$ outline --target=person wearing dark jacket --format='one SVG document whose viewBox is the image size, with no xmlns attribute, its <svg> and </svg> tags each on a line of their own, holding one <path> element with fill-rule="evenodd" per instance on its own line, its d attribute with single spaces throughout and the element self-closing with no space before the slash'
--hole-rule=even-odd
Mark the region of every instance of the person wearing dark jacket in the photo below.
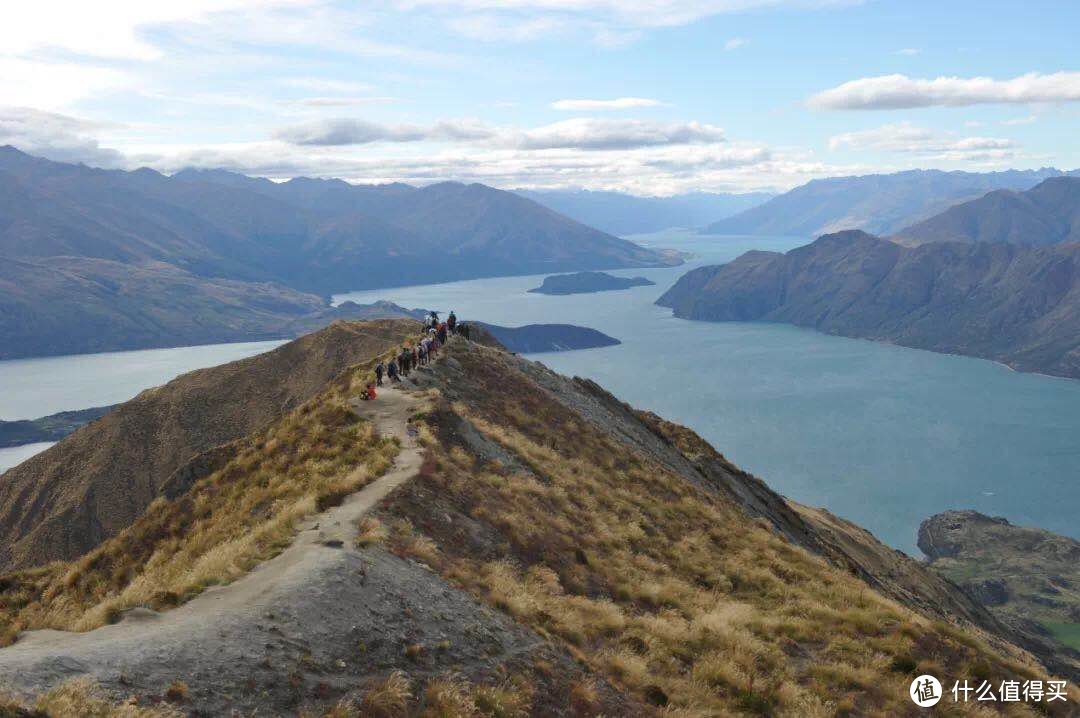
<svg viewBox="0 0 1080 718">
<path fill-rule="evenodd" d="M 457 318 L 452 309 L 446 321 L 449 334 L 455 334 L 457 326 Z"/>
<path fill-rule="evenodd" d="M 374 371 L 376 376 L 376 383 L 379 387 L 383 385 L 383 377 L 386 370 L 385 364 L 381 361 L 376 364 Z"/>
<path fill-rule="evenodd" d="M 387 367 L 387 375 L 391 382 L 400 382 L 401 380 L 399 376 L 398 366 L 396 360 L 391 359 Z"/>
</svg>

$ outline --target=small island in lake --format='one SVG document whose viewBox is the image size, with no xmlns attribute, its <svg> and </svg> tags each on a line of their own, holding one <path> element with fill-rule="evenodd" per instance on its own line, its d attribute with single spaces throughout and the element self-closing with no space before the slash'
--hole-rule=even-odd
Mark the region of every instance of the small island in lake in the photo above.
<svg viewBox="0 0 1080 718">
<path fill-rule="evenodd" d="M 619 345 L 620 341 L 592 328 L 563 324 L 533 324 L 516 327 L 507 327 L 478 322 L 468 322 L 474 326 L 480 326 L 509 351 L 517 353 L 531 353 L 575 350 Z"/>
<path fill-rule="evenodd" d="M 656 284 L 643 277 L 624 278 L 602 272 L 592 271 L 586 271 L 568 274 L 554 275 L 546 277 L 541 286 L 530 290 L 528 292 L 555 295 L 563 295 L 620 290 L 638 286 L 650 286 Z"/>
</svg>

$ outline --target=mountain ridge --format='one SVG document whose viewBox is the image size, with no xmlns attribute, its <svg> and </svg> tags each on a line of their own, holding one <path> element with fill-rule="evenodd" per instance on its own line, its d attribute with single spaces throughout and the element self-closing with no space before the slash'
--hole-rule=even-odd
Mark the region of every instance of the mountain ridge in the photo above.
<svg viewBox="0 0 1080 718">
<path fill-rule="evenodd" d="M 907 244 L 916 244 L 933 241 L 1005 242 L 1013 244 L 1035 245 L 1080 242 L 1080 177 L 1063 176 L 1046 179 L 1027 191 L 995 190 L 978 199 L 951 207 L 943 213 L 901 230 L 890 239 Z"/>
<path fill-rule="evenodd" d="M 1080 379 L 1080 243 L 1030 247 L 998 243 L 931 242 L 910 248 L 855 230 L 828 235 L 786 253 L 748 252 L 729 264 L 692 269 L 656 301 L 658 305 L 672 308 L 676 317 L 713 321 L 777 321 L 813 328 L 829 333 L 888 342 L 945 353 L 964 354 L 999 361 L 1017 369 Z"/>
<path fill-rule="evenodd" d="M 911 676 L 931 667 L 945 675 L 1033 678 L 1047 675 L 1018 637 L 948 581 L 854 528 L 822 532 L 820 522 L 732 464 L 693 432 L 628 406 L 591 381 L 566 377 L 496 347 L 452 337 L 435 362 L 390 391 L 430 403 L 401 415 L 400 444 L 375 431 L 390 405 L 357 401 L 376 360 L 399 345 L 398 329 L 415 336 L 417 323 L 400 320 L 380 323 L 339 323 L 264 357 L 261 370 L 248 360 L 217 368 L 219 376 L 234 375 L 233 392 L 260 378 L 274 390 L 301 354 L 316 359 L 336 345 L 341 360 L 310 376 L 315 394 L 229 444 L 216 462 L 161 482 L 169 467 L 154 472 L 161 493 L 124 528 L 76 560 L 8 574 L 0 578 L 0 634 L 42 626 L 91 630 L 171 624 L 167 610 L 198 597 L 207 611 L 251 570 L 282 576 L 268 606 L 242 622 L 226 621 L 218 631 L 184 633 L 182 651 L 164 656 L 147 671 L 131 671 L 144 654 L 118 645 L 106 662 L 77 660 L 60 632 L 0 651 L 0 674 L 23 694 L 50 689 L 65 675 L 94 676 L 110 697 L 161 695 L 178 673 L 191 710 L 285 712 L 364 704 L 391 672 L 409 689 L 401 705 L 430 709 L 449 690 L 469 705 L 516 704 L 543 714 L 647 714 L 668 705 L 693 713 L 754 712 L 827 714 L 839 694 L 853 712 L 906 710 Z M 291 510 L 310 517 L 340 504 L 388 470 L 387 456 L 406 450 L 418 468 L 343 537 L 321 544 L 322 526 L 279 524 Z M 315 572 L 289 573 L 296 550 L 274 557 L 292 541 L 301 542 Z M 196 371 L 159 395 L 165 403 L 185 403 L 182 385 L 202 376 Z M 1067 674 L 1077 667 L 1050 651 L 1039 658 Z M 57 446 L 88 443 L 90 425 Z M 268 681 L 264 691 L 240 688 L 254 674 Z M 296 509 L 267 497 L 302 498 Z M 456 664 L 453 687 L 438 681 Z M 236 581 L 223 594 L 206 587 Z M 320 493 L 303 499 L 307 480 Z M 133 456 L 135 470 L 150 464 Z"/>
<path fill-rule="evenodd" d="M 1009 170 L 985 173 L 932 170 L 910 170 L 888 174 L 876 174 L 815 179 L 761 205 L 707 226 L 701 232 L 711 234 L 740 234 L 814 237 L 849 229 L 860 229 L 872 234 L 888 235 L 945 210 L 950 206 L 980 197 L 989 191 L 999 189 L 1027 190 L 1048 177 L 1080 173 L 1080 169 L 1065 173 L 1052 167 L 1036 170 Z"/>
</svg>

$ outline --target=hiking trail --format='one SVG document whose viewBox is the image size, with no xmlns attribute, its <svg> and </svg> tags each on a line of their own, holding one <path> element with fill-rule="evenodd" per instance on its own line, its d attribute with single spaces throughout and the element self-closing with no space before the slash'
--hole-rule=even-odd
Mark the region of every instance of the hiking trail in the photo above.
<svg viewBox="0 0 1080 718">
<path fill-rule="evenodd" d="M 473 606 L 422 566 L 393 556 L 382 549 L 357 549 L 354 545 L 358 521 L 396 488 L 417 474 L 423 458 L 415 430 L 410 431 L 410 418 L 425 405 L 423 397 L 406 383 L 380 387 L 377 400 L 351 402 L 358 414 L 374 423 L 380 435 L 397 437 L 402 448 L 387 473 L 348 497 L 342 504 L 302 521 L 292 545 L 230 584 L 210 588 L 183 605 L 162 613 L 139 607 L 125 611 L 120 622 L 83 633 L 43 630 L 25 632 L 17 643 L 0 650 L 0 686 L 29 697 L 71 678 L 89 676 L 116 695 L 159 693 L 174 680 L 196 680 L 205 696 L 191 696 L 203 709 L 213 711 L 244 707 L 244 697 L 280 698 L 279 706 L 290 706 L 298 700 L 295 674 L 314 675 L 333 687 L 336 674 L 378 672 L 380 637 L 385 635 L 388 653 L 400 659 L 401 641 L 422 642 L 425 628 L 411 625 L 433 610 L 431 641 L 453 639 L 455 633 L 494 623 L 484 608 Z M 520 648 L 511 631 L 495 631 L 496 654 Z M 358 658 L 359 634 L 376 647 Z M 461 619 L 458 625 L 439 621 L 448 613 Z M 463 663 L 484 659 L 485 655 L 460 655 Z"/>
</svg>

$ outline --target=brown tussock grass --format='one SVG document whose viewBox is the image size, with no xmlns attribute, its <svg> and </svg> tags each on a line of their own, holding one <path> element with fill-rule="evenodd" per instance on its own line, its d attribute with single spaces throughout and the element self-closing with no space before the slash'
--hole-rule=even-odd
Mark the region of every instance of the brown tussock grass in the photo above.
<svg viewBox="0 0 1080 718">
<path fill-rule="evenodd" d="M 468 402 L 445 406 L 426 418 L 433 440 L 421 479 L 434 494 L 451 499 L 462 514 L 487 526 L 504 544 L 502 559 L 476 560 L 491 548 L 469 545 L 469 536 L 439 529 L 447 523 L 429 518 L 425 506 L 402 499 L 389 508 L 399 519 L 390 544 L 399 554 L 421 558 L 448 579 L 543 634 L 559 638 L 598 672 L 638 697 L 678 716 L 749 714 L 795 716 L 911 714 L 907 674 L 890 669 L 894 662 L 932 662 L 946 679 L 970 677 L 981 670 L 993 679 L 1039 677 L 1031 667 L 1010 661 L 954 627 L 932 621 L 874 592 L 864 583 L 788 542 L 723 499 L 705 492 L 580 421 L 540 390 L 530 391 L 527 377 L 498 375 L 498 368 L 465 365 L 491 386 L 516 386 L 513 395 L 473 391 Z M 527 474 L 479 459 L 438 428 L 453 412 L 532 471 Z M 589 689 L 582 683 L 566 698 L 588 712 Z M 1010 715 L 1035 715 L 1033 707 L 1009 704 Z M 958 714 L 974 714 L 975 705 L 957 707 Z M 563 429 L 576 421 L 572 442 Z"/>
<path fill-rule="evenodd" d="M 123 610 L 140 605 L 161 611 L 183 603 L 210 586 L 233 581 L 261 562 L 278 554 L 291 543 L 299 521 L 340 502 L 387 471 L 400 449 L 397 439 L 380 437 L 370 422 L 362 420 L 347 403 L 371 378 L 372 362 L 348 370 L 318 396 L 283 417 L 269 428 L 240 442 L 235 456 L 221 469 L 197 481 L 189 491 L 171 501 L 159 496 L 133 525 L 79 559 L 0 577 L 0 643 L 12 642 L 19 630 L 38 628 L 84 631 L 117 620 Z"/>
</svg>

